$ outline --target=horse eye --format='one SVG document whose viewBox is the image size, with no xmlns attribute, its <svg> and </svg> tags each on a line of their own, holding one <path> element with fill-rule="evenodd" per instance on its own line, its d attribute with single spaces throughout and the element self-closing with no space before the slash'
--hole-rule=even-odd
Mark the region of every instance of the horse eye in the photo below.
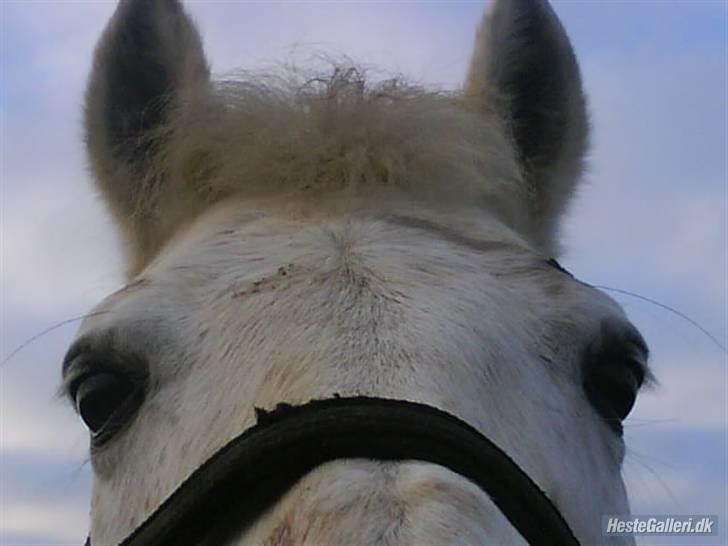
<svg viewBox="0 0 728 546">
<path fill-rule="evenodd" d="M 634 406 L 638 392 L 645 379 L 648 352 L 645 342 L 635 328 L 630 325 L 618 324 L 613 321 L 605 321 L 602 325 L 601 337 L 586 349 L 583 361 L 583 387 L 586 395 L 591 404 L 613 430 L 618 434 L 622 434 L 622 422 L 628 415 Z"/>
<path fill-rule="evenodd" d="M 69 393 L 78 414 L 90 431 L 94 447 L 98 447 L 107 441 L 127 423 L 141 403 L 143 397 L 141 389 L 138 384 L 121 374 L 106 370 L 90 371 L 81 375 L 70 383 Z"/>
</svg>

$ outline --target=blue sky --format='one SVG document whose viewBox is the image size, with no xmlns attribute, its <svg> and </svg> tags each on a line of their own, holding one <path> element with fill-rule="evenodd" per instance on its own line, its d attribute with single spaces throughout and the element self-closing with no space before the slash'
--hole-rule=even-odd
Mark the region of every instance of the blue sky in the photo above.
<svg viewBox="0 0 728 546">
<path fill-rule="evenodd" d="M 722 1 L 554 1 L 580 58 L 595 130 L 590 172 L 564 226 L 565 253 L 562 262 L 584 281 L 636 292 L 683 311 L 728 346 L 728 6 Z M 117 244 L 102 207 L 90 189 L 81 143 L 80 108 L 93 45 L 115 3 L 100 1 L 0 1 L 0 358 L 49 325 L 80 315 L 123 282 Z M 660 387 L 643 395 L 626 427 L 628 450 L 625 472 L 635 513 L 710 513 L 720 515 L 720 539 L 642 541 L 646 544 L 727 544 L 728 508 L 728 362 L 725 354 L 688 323 L 663 309 L 616 294 L 649 342 Z M 466 67 L 474 29 L 485 2 L 187 2 L 202 31 L 215 73 L 283 60 L 294 50 L 342 52 L 359 61 L 443 87 L 458 86 Z M 76 327 L 70 324 L 40 338 L 0 369 L 0 544 L 79 544 L 84 536 L 90 481 L 85 432 L 69 409 L 55 397 L 60 361 Z"/>
</svg>

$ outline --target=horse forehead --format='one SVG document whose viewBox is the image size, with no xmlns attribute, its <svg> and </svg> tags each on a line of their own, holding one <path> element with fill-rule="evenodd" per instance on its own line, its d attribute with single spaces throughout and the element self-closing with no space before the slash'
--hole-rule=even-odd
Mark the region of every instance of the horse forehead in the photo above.
<svg viewBox="0 0 728 546">
<path fill-rule="evenodd" d="M 611 299 L 583 284 L 577 283 L 546 265 L 546 258 L 531 250 L 517 235 L 497 223 L 465 221 L 459 223 L 443 217 L 387 212 L 380 215 L 328 217 L 325 213 L 304 219 L 258 210 L 243 210 L 234 205 L 219 207 L 182 232 L 141 276 L 111 299 L 124 299 L 128 293 L 147 292 L 184 301 L 184 295 L 198 288 L 212 297 L 222 290 L 232 299 L 287 287 L 321 273 L 347 270 L 359 274 L 357 278 L 374 277 L 384 286 L 405 282 L 411 286 L 468 292 L 502 293 L 497 300 L 509 299 L 533 303 L 538 299 L 546 305 L 559 298 L 564 306 L 577 304 L 580 308 L 607 305 L 609 314 L 622 312 Z M 306 292 L 296 294 L 305 305 Z M 461 279 L 469 279 L 466 287 Z"/>
<path fill-rule="evenodd" d="M 410 202 L 400 194 L 388 201 L 386 196 L 352 202 L 345 196 L 325 196 L 325 201 L 291 198 L 287 200 L 264 199 L 245 201 L 234 197 L 213 206 L 184 228 L 178 231 L 156 262 L 150 265 L 154 269 L 160 269 L 159 264 L 177 267 L 191 258 L 196 263 L 228 258 L 244 267 L 246 258 L 259 253 L 258 258 L 276 259 L 279 255 L 329 253 L 356 248 L 362 253 L 364 246 L 375 246 L 380 250 L 396 248 L 404 242 L 417 242 L 411 253 L 426 255 L 436 249 L 442 252 L 452 251 L 462 255 L 464 251 L 474 254 L 509 250 L 518 255 L 537 255 L 522 236 L 482 209 L 480 205 L 454 208 L 446 206 L 441 210 Z"/>
<path fill-rule="evenodd" d="M 294 211 L 275 211 L 276 203 L 246 205 L 232 199 L 211 209 L 178 233 L 157 259 L 135 279 L 101 303 L 95 311 L 108 311 L 130 299 L 146 300 L 156 298 L 167 300 L 169 312 L 186 303 L 185 294 L 206 292 L 206 298 L 221 297 L 240 300 L 262 291 L 277 291 L 317 272 L 349 269 L 359 273 L 359 277 L 375 277 L 385 285 L 404 281 L 425 288 L 435 283 L 433 288 L 473 294 L 480 292 L 490 298 L 499 292 L 498 301 L 520 302 L 575 309 L 575 314 L 584 314 L 597 307 L 605 308 L 601 313 L 622 315 L 622 310 L 609 297 L 546 266 L 546 257 L 535 252 L 516 234 L 499 223 L 481 215 L 463 216 L 453 221 L 453 216 L 432 214 L 413 207 L 411 211 L 382 210 L 359 215 L 333 214 L 325 210 L 305 211 L 299 206 Z M 307 305 L 307 293 L 296 293 L 302 305 Z M 471 280 L 466 287 L 458 280 L 463 278 Z M 416 297 L 428 297 L 421 290 Z M 508 315 L 518 315 L 514 307 Z"/>
</svg>

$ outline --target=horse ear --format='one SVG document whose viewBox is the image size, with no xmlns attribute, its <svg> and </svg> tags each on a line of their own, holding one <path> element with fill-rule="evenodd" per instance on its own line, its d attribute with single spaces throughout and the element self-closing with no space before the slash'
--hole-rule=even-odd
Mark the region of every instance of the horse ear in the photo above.
<svg viewBox="0 0 728 546">
<path fill-rule="evenodd" d="M 525 225 L 526 235 L 546 253 L 556 254 L 558 220 L 569 200 L 582 171 L 587 147 L 588 121 L 578 65 L 568 38 L 558 18 L 546 0 L 496 0 L 485 15 L 477 33 L 474 53 L 465 86 L 465 99 L 469 106 L 484 113 L 496 113 L 503 122 L 515 148 L 529 198 Z"/>
<path fill-rule="evenodd" d="M 158 192 L 164 180 L 149 181 L 149 172 L 160 146 L 149 135 L 164 124 L 170 113 L 187 90 L 209 84 L 209 70 L 204 55 L 199 34 L 178 0 L 121 0 L 96 49 L 92 72 L 87 90 L 85 112 L 85 130 L 88 155 L 97 184 L 122 232 L 130 251 L 129 268 L 132 273 L 148 260 L 159 245 L 160 216 L 159 203 L 147 207 L 152 189 Z"/>
</svg>

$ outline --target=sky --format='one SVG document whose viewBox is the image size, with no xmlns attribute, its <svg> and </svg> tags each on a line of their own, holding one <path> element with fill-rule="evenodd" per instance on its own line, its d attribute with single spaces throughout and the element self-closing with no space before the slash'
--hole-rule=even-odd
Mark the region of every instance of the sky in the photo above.
<svg viewBox="0 0 728 546">
<path fill-rule="evenodd" d="M 80 544 L 86 534 L 91 479 L 86 432 L 68 406 L 56 395 L 61 359 L 78 325 L 74 320 L 123 283 L 119 246 L 102 205 L 92 190 L 81 141 L 81 104 L 93 46 L 115 4 L 103 1 L 0 0 L 0 359 L 6 359 L 19 345 L 56 323 L 71 321 L 27 345 L 0 367 L 0 546 Z M 722 1 L 681 0 L 566 0 L 553 3 L 570 35 L 581 64 L 594 130 L 589 172 L 565 222 L 562 264 L 588 283 L 633 292 L 682 312 L 728 347 L 728 4 Z M 659 385 L 642 395 L 624 430 L 628 449 L 624 470 L 634 514 L 717 514 L 720 537 L 640 540 L 642 545 L 728 545 L 728 354 L 688 321 L 660 306 L 612 291 L 648 340 Z M 201 30 L 213 72 L 221 75 L 241 67 L 260 67 L 306 52 L 344 53 L 357 61 L 443 88 L 457 88 L 465 72 L 475 26 L 486 2 L 246 2 L 229 0 L 186 2 Z"/>
</svg>

